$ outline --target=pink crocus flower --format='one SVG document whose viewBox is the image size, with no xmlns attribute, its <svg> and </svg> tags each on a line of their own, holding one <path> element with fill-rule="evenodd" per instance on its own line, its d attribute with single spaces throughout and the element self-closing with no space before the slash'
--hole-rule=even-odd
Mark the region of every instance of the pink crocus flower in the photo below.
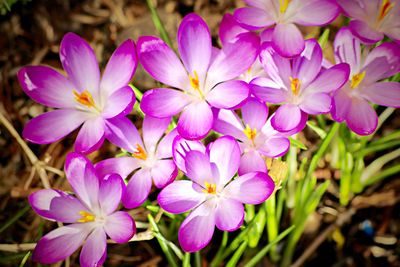
<svg viewBox="0 0 400 267">
<path fill-rule="evenodd" d="M 380 81 L 392 76 L 400 71 L 400 46 L 395 43 L 384 43 L 371 50 L 365 48 L 361 53 L 361 45 L 359 40 L 353 36 L 349 28 L 343 27 L 337 34 L 334 43 L 335 58 L 337 62 L 347 62 L 350 66 L 351 70 L 348 82 L 339 90 L 334 93 L 333 98 L 332 117 L 339 122 L 345 121 L 348 127 L 354 132 L 360 135 L 368 135 L 374 132 L 378 123 L 378 117 L 375 110 L 371 106 L 369 102 L 384 106 L 400 108 L 400 86 L 399 82 Z"/>
<path fill-rule="evenodd" d="M 177 127 L 178 133 L 187 139 L 197 140 L 206 136 L 212 127 L 213 119 L 212 107 L 219 109 L 231 109 L 241 104 L 249 96 L 249 89 L 247 83 L 234 79 L 251 66 L 257 56 L 259 39 L 255 34 L 249 33 L 242 36 L 235 42 L 224 46 L 216 55 L 212 54 L 213 49 L 209 30 L 202 18 L 195 14 L 189 14 L 181 22 L 177 35 L 178 49 L 182 62 L 171 49 L 160 38 L 147 36 L 138 39 L 138 55 L 141 63 L 147 72 L 155 79 L 177 89 L 159 88 L 147 91 L 144 95 L 141 104 L 141 108 L 146 114 L 160 118 L 172 116 L 181 113 Z"/>
<path fill-rule="evenodd" d="M 242 8 L 236 10 L 234 14 L 235 19 L 245 27 L 251 30 L 263 29 L 275 25 L 272 34 L 272 46 L 281 56 L 288 57 L 294 57 L 301 54 L 305 47 L 303 36 L 295 24 L 306 26 L 319 26 L 328 24 L 334 20 L 339 13 L 339 8 L 334 0 L 243 0 L 250 6 Z"/>
<path fill-rule="evenodd" d="M 252 81 L 251 86 L 251 93 L 263 101 L 276 104 L 280 103 L 282 104 L 277 110 L 271 120 L 272 126 L 279 131 L 293 134 L 302 130 L 306 123 L 309 114 L 315 115 L 320 114 L 329 113 L 331 108 L 331 93 L 338 89 L 348 80 L 349 74 L 349 66 L 345 63 L 338 64 L 326 70 L 321 71 L 322 57 L 322 52 L 321 48 L 316 40 L 311 39 L 306 41 L 306 47 L 300 56 L 292 59 L 285 58 L 276 53 L 270 43 L 265 42 L 260 53 L 260 58 L 265 70 L 270 78 L 259 78 Z"/>
<path fill-rule="evenodd" d="M 162 190 L 158 197 L 158 202 L 163 209 L 172 213 L 181 213 L 192 210 L 180 227 L 178 234 L 179 241 L 184 251 L 189 252 L 197 251 L 205 247 L 212 238 L 215 226 L 219 229 L 225 231 L 234 231 L 242 225 L 244 217 L 244 210 L 243 203 L 250 204 L 259 204 L 265 201 L 274 190 L 274 182 L 266 173 L 258 172 L 251 172 L 233 179 L 238 169 L 240 158 L 240 147 L 232 137 L 225 136 L 218 139 L 207 147 L 197 150 L 188 150 L 180 154 L 184 160 L 184 172 L 191 180 L 181 180 L 173 182 Z M 192 146 L 201 146 L 200 142 L 196 145 L 190 144 L 185 148 Z M 174 144 L 183 145 L 181 141 Z M 183 150 L 178 146 L 176 149 Z"/>
<path fill-rule="evenodd" d="M 238 173 L 241 175 L 249 172 L 256 171 L 267 172 L 264 156 L 272 158 L 284 155 L 290 147 L 290 142 L 286 136 L 271 127 L 270 119 L 267 120 L 268 116 L 268 109 L 266 104 L 254 98 L 250 98 L 247 102 L 241 109 L 241 120 L 235 112 L 227 110 L 219 110 L 217 117 L 214 121 L 213 129 L 217 132 L 234 137 L 238 140 L 242 152 Z"/>
<path fill-rule="evenodd" d="M 373 44 L 383 39 L 385 34 L 394 40 L 400 43 L 400 2 L 397 0 L 337 0 L 346 15 L 353 19 L 350 21 L 349 28 L 354 36 L 358 37 L 363 42 L 367 44 Z"/>
<path fill-rule="evenodd" d="M 65 167 L 66 176 L 73 189 L 75 196 L 70 195 L 63 191 L 50 189 L 39 190 L 29 196 L 29 202 L 36 213 L 48 220 L 57 221 L 67 224 L 50 232 L 39 240 L 32 255 L 34 261 L 46 264 L 52 264 L 65 259 L 83 245 L 80 257 L 80 264 L 84 267 L 101 266 L 106 258 L 107 246 L 107 236 L 118 243 L 124 243 L 129 241 L 136 231 L 134 219 L 125 211 L 117 211 L 125 186 L 121 177 L 116 174 L 111 174 L 102 179 L 97 175 L 93 166 L 87 158 L 77 153 L 70 153 L 67 157 Z"/>
<path fill-rule="evenodd" d="M 56 109 L 33 118 L 26 125 L 23 132 L 24 138 L 34 143 L 45 144 L 54 142 L 64 137 L 83 124 L 76 139 L 75 150 L 81 153 L 89 153 L 99 148 L 105 139 L 114 133 L 110 129 L 118 119 L 129 113 L 132 109 L 135 99 L 133 91 L 128 85 L 137 65 L 137 59 L 134 41 L 128 40 L 121 44 L 113 54 L 108 63 L 101 79 L 98 64 L 93 49 L 81 38 L 73 33 L 67 33 L 63 38 L 60 48 L 60 58 L 62 65 L 68 76 L 68 78 L 49 67 L 43 66 L 25 66 L 18 73 L 18 79 L 25 93 L 38 103 Z"/>
<path fill-rule="evenodd" d="M 127 156 L 103 160 L 95 165 L 96 170 L 99 175 L 105 175 L 109 173 L 116 173 L 125 179 L 134 171 L 136 172 L 131 176 L 127 185 L 127 189 L 122 199 L 123 205 L 127 208 L 134 208 L 140 206 L 147 198 L 151 189 L 153 181 L 157 188 L 162 188 L 173 181 L 177 175 L 178 170 L 172 159 L 172 144 L 177 133 L 175 129 L 164 136 L 164 135 L 172 118 L 167 118 L 159 119 L 146 115 L 143 122 L 143 141 L 135 127 L 127 118 L 124 118 L 125 124 L 119 124 L 121 132 L 120 137 L 116 136 L 112 141 L 120 147 L 131 153 L 131 156 Z"/>
</svg>

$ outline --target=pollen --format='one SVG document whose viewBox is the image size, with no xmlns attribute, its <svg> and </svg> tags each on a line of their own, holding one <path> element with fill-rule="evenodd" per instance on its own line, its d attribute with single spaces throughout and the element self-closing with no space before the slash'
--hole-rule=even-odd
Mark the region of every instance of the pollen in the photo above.
<svg viewBox="0 0 400 267">
<path fill-rule="evenodd" d="M 82 218 L 76 221 L 78 222 L 85 223 L 87 222 L 91 222 L 95 220 L 97 218 L 94 215 L 86 211 L 81 211 L 80 210 L 79 215 L 83 216 L 82 217 Z"/>
<path fill-rule="evenodd" d="M 251 128 L 247 123 L 246 126 L 246 127 L 244 131 L 245 134 L 252 143 L 254 144 L 254 141 L 257 134 L 257 132 L 256 128 L 252 129 Z"/>
<path fill-rule="evenodd" d="M 211 184 L 207 182 L 205 182 L 205 189 L 202 191 L 205 193 L 211 194 L 215 194 L 217 193 L 216 190 L 216 184 Z"/>
<path fill-rule="evenodd" d="M 353 89 L 357 88 L 364 78 L 366 74 L 364 70 L 363 72 L 353 75 L 351 81 L 351 88 Z"/>
<path fill-rule="evenodd" d="M 96 106 L 92 96 L 91 93 L 86 90 L 85 90 L 81 93 L 80 93 L 75 90 L 73 90 L 73 93 L 75 97 L 75 100 L 79 103 L 90 108 L 94 107 L 95 108 Z"/>
<path fill-rule="evenodd" d="M 136 144 L 136 151 L 132 153 L 132 155 L 133 157 L 138 159 L 145 160 L 147 159 L 147 155 L 143 148 L 138 144 Z"/>
<path fill-rule="evenodd" d="M 391 3 L 391 1 L 389 0 L 383 0 L 380 6 L 379 12 L 378 15 L 378 21 L 382 21 L 387 15 L 394 6 L 395 4 L 395 2 Z"/>
<path fill-rule="evenodd" d="M 291 0 L 280 0 L 280 13 L 285 13 Z"/>
<path fill-rule="evenodd" d="M 200 84 L 199 77 L 197 71 L 194 71 L 194 76 L 193 76 L 189 74 L 189 78 L 191 87 L 200 94 L 201 97 L 205 97 L 204 96 L 200 88 Z"/>
<path fill-rule="evenodd" d="M 299 91 L 300 91 L 301 81 L 297 78 L 295 78 L 289 77 L 290 81 L 290 84 L 292 92 L 294 95 L 298 95 Z"/>
</svg>

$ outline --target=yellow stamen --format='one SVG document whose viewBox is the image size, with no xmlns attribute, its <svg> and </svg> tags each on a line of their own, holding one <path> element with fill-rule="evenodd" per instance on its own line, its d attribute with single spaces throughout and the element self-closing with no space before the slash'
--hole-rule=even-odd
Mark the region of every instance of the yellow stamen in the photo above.
<svg viewBox="0 0 400 267">
<path fill-rule="evenodd" d="M 81 219 L 77 220 L 77 222 L 86 223 L 86 222 L 90 222 L 94 221 L 96 217 L 92 214 L 88 212 L 84 211 L 80 211 L 79 213 L 82 217 Z"/>
<path fill-rule="evenodd" d="M 392 8 L 394 7 L 395 3 L 396 2 L 391 3 L 390 0 L 383 0 L 380 6 L 378 17 L 378 21 L 379 21 L 383 20 Z"/>
<path fill-rule="evenodd" d="M 140 159 L 145 160 L 147 159 L 147 155 L 143 148 L 138 144 L 136 144 L 136 151 L 133 153 L 132 154 L 133 157 Z"/>
<path fill-rule="evenodd" d="M 364 70 L 362 73 L 359 73 L 352 76 L 351 83 L 351 88 L 353 89 L 357 88 L 364 78 L 366 74 Z"/>
<path fill-rule="evenodd" d="M 75 100 L 79 103 L 90 108 L 94 107 L 95 109 L 96 107 L 96 106 L 92 96 L 91 93 L 86 90 L 85 90 L 81 93 L 80 93 L 75 90 L 73 90 L 73 93 L 75 97 Z"/>
<path fill-rule="evenodd" d="M 280 0 L 280 13 L 285 13 L 291 0 Z"/>
<path fill-rule="evenodd" d="M 200 85 L 198 73 L 195 70 L 194 72 L 194 78 L 193 76 L 189 74 L 189 78 L 191 87 L 200 94 L 201 97 L 205 97 L 204 96 L 200 88 Z"/>
<path fill-rule="evenodd" d="M 295 78 L 289 77 L 290 80 L 292 93 L 295 95 L 299 95 L 298 94 L 300 90 L 301 82 L 298 78 Z"/>
<path fill-rule="evenodd" d="M 244 131 L 245 134 L 252 143 L 254 144 L 254 142 L 257 132 L 256 128 L 252 129 L 250 127 L 247 123 L 246 126 L 246 127 Z"/>
<path fill-rule="evenodd" d="M 205 189 L 202 191 L 205 193 L 212 194 L 216 194 L 216 184 L 211 184 L 207 182 L 205 182 Z"/>
</svg>

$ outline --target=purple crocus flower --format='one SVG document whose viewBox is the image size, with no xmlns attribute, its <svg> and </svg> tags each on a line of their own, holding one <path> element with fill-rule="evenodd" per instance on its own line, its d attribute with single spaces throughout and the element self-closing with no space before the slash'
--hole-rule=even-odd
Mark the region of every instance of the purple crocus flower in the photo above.
<svg viewBox="0 0 400 267">
<path fill-rule="evenodd" d="M 45 144 L 54 142 L 64 137 L 83 124 L 79 132 L 75 145 L 75 151 L 83 153 L 89 153 L 97 149 L 102 145 L 104 138 L 114 134 L 109 128 L 114 125 L 114 121 L 130 112 L 135 100 L 133 91 L 128 85 L 137 65 L 137 59 L 134 41 L 128 40 L 121 44 L 113 54 L 109 61 L 101 79 L 98 64 L 93 50 L 83 39 L 73 33 L 67 33 L 63 38 L 60 48 L 60 57 L 62 65 L 68 76 L 67 78 L 50 67 L 42 66 L 25 66 L 18 73 L 18 78 L 25 93 L 38 103 L 56 109 L 36 117 L 27 123 L 23 132 L 23 137 L 34 143 Z"/>
<path fill-rule="evenodd" d="M 396 0 L 337 0 L 346 15 L 353 19 L 350 21 L 349 28 L 354 35 L 367 44 L 373 44 L 383 39 L 385 34 L 394 40 L 400 43 L 400 2 Z"/>
<path fill-rule="evenodd" d="M 116 174 L 110 174 L 105 179 L 100 179 L 90 161 L 82 155 L 75 153 L 71 153 L 67 156 L 65 168 L 66 176 L 75 193 L 76 197 L 59 190 L 47 189 L 37 191 L 29 196 L 29 201 L 34 211 L 45 219 L 62 222 L 68 224 L 52 231 L 40 239 L 32 255 L 33 260 L 45 264 L 52 264 L 67 258 L 83 244 L 80 256 L 80 265 L 86 267 L 101 266 L 106 258 L 107 235 L 117 243 L 124 243 L 129 241 L 136 231 L 135 222 L 127 212 L 117 211 L 125 186 L 121 177 Z"/>
<path fill-rule="evenodd" d="M 339 8 L 334 0 L 256 0 L 244 0 L 250 7 L 239 8 L 235 11 L 234 16 L 239 23 L 251 30 L 256 30 L 265 28 L 270 26 L 275 25 L 272 35 L 272 46 L 281 56 L 288 57 L 293 57 L 301 54 L 305 47 L 303 36 L 296 24 L 307 26 L 319 26 L 328 24 L 334 20 L 339 13 Z"/>
<path fill-rule="evenodd" d="M 173 181 L 177 175 L 178 170 L 172 159 L 172 143 L 177 134 L 175 129 L 163 137 L 171 120 L 171 117 L 160 119 L 146 115 L 143 122 L 143 141 L 135 127 L 127 118 L 124 118 L 125 123 L 119 125 L 122 135 L 112 140 L 115 144 L 131 153 L 131 156 L 115 158 L 104 160 L 96 164 L 95 167 L 99 175 L 105 175 L 109 173 L 118 173 L 121 177 L 126 178 L 134 171 L 136 171 L 129 180 L 126 191 L 122 199 L 123 205 L 127 208 L 134 208 L 142 204 L 148 197 L 153 181 L 157 188 L 162 188 Z"/>
<path fill-rule="evenodd" d="M 384 43 L 370 51 L 366 48 L 361 53 L 361 45 L 359 40 L 353 36 L 349 28 L 344 27 L 337 34 L 334 43 L 335 56 L 336 62 L 345 62 L 349 64 L 351 68 L 350 78 L 343 88 L 334 93 L 333 98 L 332 117 L 339 122 L 345 121 L 348 127 L 354 132 L 360 135 L 368 135 L 374 132 L 378 123 L 378 117 L 375 110 L 370 106 L 369 102 L 375 103 L 379 105 L 393 107 L 400 107 L 400 84 L 397 82 L 384 82 L 380 81 L 400 72 L 400 46 L 394 43 Z"/>
<path fill-rule="evenodd" d="M 247 102 L 241 109 L 242 121 L 235 112 L 227 110 L 220 110 L 217 115 L 217 119 L 214 120 L 214 130 L 225 135 L 230 135 L 241 141 L 239 143 L 242 153 L 238 173 L 241 175 L 249 172 L 256 171 L 267 172 L 264 155 L 266 157 L 280 157 L 286 153 L 290 146 L 290 142 L 286 136 L 272 128 L 270 120 L 267 120 L 268 116 L 268 109 L 266 104 L 254 98 L 250 98 Z"/>
<path fill-rule="evenodd" d="M 289 59 L 283 57 L 276 53 L 270 43 L 264 43 L 260 54 L 260 58 L 265 70 L 270 78 L 259 78 L 252 81 L 251 88 L 251 93 L 263 101 L 276 104 L 283 103 L 277 110 L 271 120 L 272 127 L 281 132 L 290 132 L 291 134 L 301 131 L 305 125 L 309 114 L 321 114 L 330 112 L 331 106 L 331 98 L 330 94 L 341 87 L 348 80 L 349 74 L 349 67 L 346 63 L 338 64 L 326 70 L 321 71 L 322 57 L 322 50 L 318 43 L 314 39 L 306 40 L 306 47 L 301 55 L 297 58 Z"/>
<path fill-rule="evenodd" d="M 205 247 L 212 238 L 215 226 L 219 229 L 225 231 L 234 231 L 242 225 L 244 217 L 243 203 L 250 204 L 260 204 L 268 198 L 274 190 L 274 182 L 266 173 L 258 172 L 252 172 L 238 177 L 232 180 L 238 169 L 240 158 L 240 147 L 232 137 L 226 136 L 218 139 L 207 147 L 199 150 L 186 150 L 186 154 L 181 154 L 184 159 L 184 171 L 191 180 L 182 180 L 176 181 L 164 188 L 158 196 L 158 202 L 163 209 L 172 213 L 181 213 L 192 210 L 180 227 L 178 235 L 179 241 L 184 251 L 189 252 L 197 251 Z"/>
<path fill-rule="evenodd" d="M 141 108 L 146 114 L 160 118 L 172 116 L 181 112 L 177 127 L 178 133 L 187 139 L 200 139 L 206 136 L 212 127 L 213 119 L 212 107 L 219 109 L 229 109 L 237 106 L 247 99 L 249 92 L 248 86 L 244 81 L 233 80 L 251 66 L 257 56 L 259 40 L 257 36 L 251 33 L 243 35 L 235 42 L 225 46 L 212 57 L 212 48 L 210 32 L 205 22 L 197 14 L 190 14 L 185 17 L 180 25 L 177 36 L 178 48 L 182 61 L 175 54 L 160 38 L 147 36 L 138 39 L 138 54 L 142 65 L 153 78 L 165 84 L 178 89 L 160 88 L 147 91 L 144 95 L 141 104 Z"/>
</svg>

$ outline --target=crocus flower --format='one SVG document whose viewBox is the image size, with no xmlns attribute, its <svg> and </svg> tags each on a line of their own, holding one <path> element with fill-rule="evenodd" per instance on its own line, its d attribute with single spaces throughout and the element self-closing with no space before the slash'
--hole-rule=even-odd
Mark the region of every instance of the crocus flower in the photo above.
<svg viewBox="0 0 400 267">
<path fill-rule="evenodd" d="M 306 123 L 309 114 L 321 114 L 330 112 L 331 106 L 331 98 L 330 94 L 341 87 L 348 80 L 349 72 L 349 67 L 346 63 L 338 64 L 326 70 L 321 71 L 322 57 L 322 49 L 315 40 L 311 39 L 306 41 L 306 47 L 302 54 L 297 58 L 289 59 L 283 57 L 276 53 L 270 43 L 264 43 L 260 54 L 260 58 L 265 70 L 270 78 L 259 78 L 252 81 L 251 88 L 251 93 L 263 101 L 276 104 L 282 103 L 275 113 L 271 120 L 272 125 L 277 131 L 294 133 L 302 130 Z"/>
<path fill-rule="evenodd" d="M 339 8 L 334 0 L 257 0 L 244 0 L 250 7 L 239 8 L 235 11 L 234 16 L 238 22 L 249 29 L 254 30 L 261 29 L 275 25 L 272 35 L 272 46 L 281 56 L 288 57 L 292 57 L 300 55 L 305 47 L 303 36 L 296 24 L 307 26 L 319 26 L 330 23 L 336 18 L 339 13 Z"/>
<path fill-rule="evenodd" d="M 250 204 L 259 204 L 265 201 L 274 190 L 274 182 L 266 173 L 258 172 L 252 172 L 232 179 L 235 175 L 238 169 L 240 158 L 240 147 L 232 137 L 226 136 L 218 139 L 202 150 L 207 152 L 196 150 L 188 150 L 184 155 L 185 173 L 192 180 L 181 180 L 173 182 L 162 190 L 158 197 L 158 202 L 163 209 L 172 213 L 181 213 L 192 210 L 180 227 L 178 234 L 178 239 L 184 251 L 189 252 L 197 251 L 205 247 L 212 238 L 215 226 L 219 229 L 225 231 L 233 231 L 239 228 L 243 223 L 244 213 L 243 203 Z"/>
<path fill-rule="evenodd" d="M 345 62 L 349 64 L 351 68 L 350 78 L 343 88 L 335 92 L 333 98 L 332 117 L 339 122 L 345 121 L 348 127 L 354 132 L 360 135 L 368 135 L 374 132 L 378 123 L 378 117 L 374 109 L 370 106 L 369 102 L 375 103 L 379 105 L 391 107 L 400 107 L 400 84 L 397 82 L 390 82 L 380 81 L 400 72 L 400 46 L 394 43 L 384 43 L 370 51 L 366 47 L 363 54 L 361 51 L 361 45 L 359 40 L 353 36 L 349 28 L 342 28 L 337 34 L 334 43 L 335 56 L 336 62 Z"/>
<path fill-rule="evenodd" d="M 232 136 L 241 142 L 239 143 L 242 153 L 238 173 L 241 175 L 253 171 L 267 172 L 264 156 L 273 158 L 281 156 L 285 154 L 289 148 L 290 144 L 288 138 L 281 133 L 273 129 L 269 120 L 267 120 L 268 116 L 268 109 L 266 104 L 254 98 L 250 98 L 247 102 L 241 109 L 241 113 L 242 121 L 235 112 L 227 110 L 220 110 L 217 115 L 217 119 L 214 120 L 213 130 L 223 134 Z"/>
<path fill-rule="evenodd" d="M 349 24 L 349 28 L 354 35 L 367 44 L 373 44 L 383 39 L 385 34 L 394 40 L 400 43 L 400 2 L 396 0 L 337 0 L 346 15 L 353 19 Z"/>
<path fill-rule="evenodd" d="M 73 189 L 76 197 L 59 190 L 47 189 L 37 191 L 29 196 L 29 201 L 34 211 L 45 219 L 62 222 L 68 224 L 52 231 L 40 239 L 36 246 L 32 256 L 33 260 L 45 264 L 52 264 L 67 258 L 83 244 L 80 256 L 80 265 L 86 267 L 101 266 L 106 258 L 107 236 L 118 243 L 124 243 L 129 241 L 136 231 L 135 224 L 132 218 L 127 212 L 117 211 L 125 186 L 121 177 L 116 174 L 111 174 L 102 179 L 97 175 L 93 166 L 85 157 L 75 153 L 71 153 L 67 156 L 65 168 L 66 176 Z"/>
<path fill-rule="evenodd" d="M 137 66 L 137 60 L 134 41 L 128 40 L 121 44 L 113 54 L 109 61 L 101 79 L 98 64 L 93 50 L 85 41 L 75 34 L 69 33 L 63 37 L 60 48 L 60 57 L 62 65 L 68 76 L 68 78 L 49 67 L 43 66 L 25 66 L 18 73 L 18 78 L 25 93 L 38 103 L 56 109 L 36 117 L 27 123 L 23 132 L 23 137 L 32 142 L 40 144 L 46 144 L 54 142 L 64 137 L 83 124 L 76 139 L 75 150 L 82 153 L 89 153 L 99 148 L 107 136 L 114 134 L 109 130 L 114 124 L 114 120 L 124 116 L 131 111 L 135 100 L 133 91 L 127 86 Z"/>
<path fill-rule="evenodd" d="M 163 137 L 172 118 L 166 118 L 160 119 L 152 117 L 146 115 L 143 122 L 143 141 L 135 127 L 126 117 L 123 124 L 118 125 L 121 130 L 121 135 L 111 141 L 132 154 L 128 156 L 103 160 L 95 165 L 96 170 L 99 175 L 104 175 L 110 173 L 116 173 L 125 179 L 133 172 L 136 171 L 131 177 L 127 185 L 127 189 L 122 199 L 123 205 L 128 208 L 134 208 L 142 204 L 148 197 L 153 181 L 157 188 L 162 188 L 173 181 L 177 175 L 178 170 L 172 159 L 172 143 L 174 138 L 177 134 L 175 129 Z"/>
<path fill-rule="evenodd" d="M 182 63 L 175 53 L 160 38 L 147 36 L 138 39 L 138 55 L 142 65 L 149 74 L 157 80 L 176 89 L 164 88 L 159 88 L 147 91 L 144 95 L 141 104 L 141 108 L 146 114 L 160 118 L 172 116 L 181 112 L 177 127 L 178 133 L 187 139 L 200 139 L 206 136 L 212 127 L 213 119 L 212 107 L 219 109 L 229 109 L 237 106 L 247 99 L 249 92 L 248 86 L 244 81 L 233 80 L 251 66 L 257 55 L 258 37 L 251 33 L 242 36 L 235 42 L 225 46 L 212 58 L 212 48 L 210 32 L 205 22 L 197 14 L 190 14 L 185 17 L 180 25 L 177 36 L 178 48 Z"/>
</svg>

